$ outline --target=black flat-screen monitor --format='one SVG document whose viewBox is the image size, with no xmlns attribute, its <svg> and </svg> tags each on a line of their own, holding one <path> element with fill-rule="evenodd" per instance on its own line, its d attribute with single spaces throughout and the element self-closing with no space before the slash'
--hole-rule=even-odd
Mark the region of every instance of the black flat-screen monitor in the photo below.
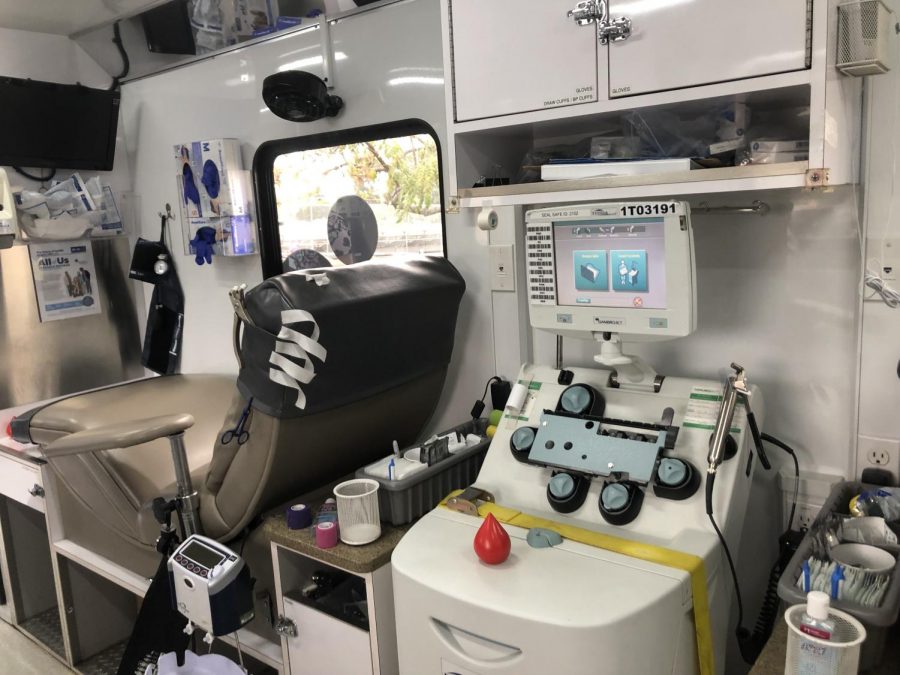
<svg viewBox="0 0 900 675">
<path fill-rule="evenodd" d="M 95 170 L 112 170 L 114 161 L 120 95 L 118 90 L 105 90 L 76 85 L 68 85 L 16 78 L 0 77 L 0 166 Z"/>
<path fill-rule="evenodd" d="M 196 47 L 189 17 L 188 0 L 176 0 L 150 10 L 140 15 L 149 51 L 156 53 L 192 55 L 196 53 Z"/>
</svg>

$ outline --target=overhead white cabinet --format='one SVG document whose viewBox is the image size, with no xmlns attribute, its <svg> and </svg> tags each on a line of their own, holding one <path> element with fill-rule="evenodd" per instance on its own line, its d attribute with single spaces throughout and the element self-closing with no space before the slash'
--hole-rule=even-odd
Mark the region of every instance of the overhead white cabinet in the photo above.
<svg viewBox="0 0 900 675">
<path fill-rule="evenodd" d="M 452 0 L 450 7 L 452 27 L 453 70 L 456 120 L 461 121 L 593 102 L 598 98 L 598 43 L 594 25 L 580 26 L 566 14 L 576 5 L 576 0 L 544 0 L 540 2 L 524 2 L 520 0 Z"/>
<path fill-rule="evenodd" d="M 608 0 L 611 19 L 623 17 L 631 20 L 631 35 L 627 39 L 609 42 L 609 97 L 626 96 L 748 78 L 803 69 L 807 67 L 808 0 L 640 0 Z"/>
<path fill-rule="evenodd" d="M 704 85 L 801 70 L 810 64 L 811 0 L 586 0 L 448 0 L 453 70 L 455 117 L 457 122 L 595 102 L 621 97 Z M 581 25 L 568 13 L 573 9 L 582 19 Z M 610 37 L 605 43 L 597 36 L 609 33 Z"/>
</svg>

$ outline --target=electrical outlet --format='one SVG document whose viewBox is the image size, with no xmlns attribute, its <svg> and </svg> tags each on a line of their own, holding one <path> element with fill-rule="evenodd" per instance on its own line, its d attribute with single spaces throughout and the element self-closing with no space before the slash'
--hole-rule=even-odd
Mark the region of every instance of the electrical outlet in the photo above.
<svg viewBox="0 0 900 675">
<path fill-rule="evenodd" d="M 858 440 L 857 459 L 857 477 L 861 477 L 862 472 L 868 468 L 887 470 L 892 473 L 895 480 L 900 474 L 900 440 L 860 435 Z"/>
<path fill-rule="evenodd" d="M 796 529 L 809 529 L 819 512 L 822 506 L 821 504 L 817 505 L 798 502 L 796 509 L 796 514 L 793 527 Z"/>
</svg>

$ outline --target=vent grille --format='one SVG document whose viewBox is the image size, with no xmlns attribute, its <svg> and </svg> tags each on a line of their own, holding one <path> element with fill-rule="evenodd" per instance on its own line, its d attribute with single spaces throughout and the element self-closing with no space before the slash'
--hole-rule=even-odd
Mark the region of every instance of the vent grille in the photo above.
<svg viewBox="0 0 900 675">
<path fill-rule="evenodd" d="M 880 0 L 863 0 L 838 6 L 838 34 L 836 64 L 837 68 L 847 75 L 862 76 L 889 72 L 891 66 L 889 56 L 890 41 L 889 36 L 893 29 L 892 14 Z"/>
</svg>

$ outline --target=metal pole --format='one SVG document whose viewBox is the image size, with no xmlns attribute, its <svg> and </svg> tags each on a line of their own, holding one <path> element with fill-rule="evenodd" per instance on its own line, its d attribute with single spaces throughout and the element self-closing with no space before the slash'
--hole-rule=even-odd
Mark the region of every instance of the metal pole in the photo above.
<svg viewBox="0 0 900 675">
<path fill-rule="evenodd" d="M 556 335 L 556 369 L 560 371 L 563 367 L 563 337 L 560 335 Z"/>
<path fill-rule="evenodd" d="M 181 507 L 185 530 L 185 536 L 202 533 L 198 516 L 199 506 L 199 495 L 193 487 L 184 443 L 184 433 L 168 436 L 170 443 L 176 479 L 177 491 L 177 498 Z"/>
</svg>

